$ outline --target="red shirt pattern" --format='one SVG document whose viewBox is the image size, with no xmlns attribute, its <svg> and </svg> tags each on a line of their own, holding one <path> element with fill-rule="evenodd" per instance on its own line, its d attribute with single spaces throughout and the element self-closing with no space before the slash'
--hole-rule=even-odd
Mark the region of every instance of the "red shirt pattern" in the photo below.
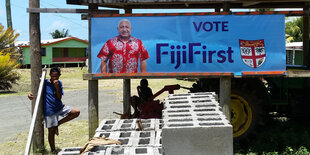
<svg viewBox="0 0 310 155">
<path fill-rule="evenodd" d="M 124 43 L 120 40 L 119 36 L 117 36 L 107 41 L 103 46 L 97 56 L 99 58 L 103 61 L 107 62 L 109 60 L 108 66 L 109 72 L 110 73 L 137 73 L 138 71 L 138 60 L 142 61 L 148 59 L 149 57 L 148 53 L 143 44 L 141 40 L 131 36 L 128 42 Z"/>
</svg>

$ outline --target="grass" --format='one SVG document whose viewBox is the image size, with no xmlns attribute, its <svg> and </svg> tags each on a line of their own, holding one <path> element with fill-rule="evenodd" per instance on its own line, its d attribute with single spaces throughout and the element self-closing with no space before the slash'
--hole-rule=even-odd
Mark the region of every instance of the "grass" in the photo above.
<svg viewBox="0 0 310 155">
<path fill-rule="evenodd" d="M 239 155 L 309 155 L 310 145 L 310 124 L 309 120 L 293 119 L 286 120 L 270 118 L 265 120 L 265 125 L 260 128 L 255 138 L 251 138 L 244 142 L 234 142 L 234 154 Z M 81 120 L 79 121 L 72 121 L 60 126 L 60 136 L 56 137 L 56 145 L 58 148 L 82 146 L 88 141 L 88 124 L 87 120 Z M 86 72 L 85 67 L 82 71 L 80 68 L 63 68 L 61 79 L 63 82 L 65 91 L 68 91 L 76 89 L 87 89 L 87 81 L 82 79 L 82 74 Z M 14 136 L 8 139 L 6 143 L 0 145 L 0 154 L 22 154 L 27 140 L 27 132 L 25 131 Z M 26 95 L 30 90 L 30 69 L 21 69 L 17 71 L 21 74 L 21 78 L 11 91 L 0 92 L 0 97 L 11 95 Z M 154 93 L 160 90 L 164 85 L 179 84 L 182 86 L 189 87 L 193 84 L 189 81 L 183 81 L 172 79 L 149 79 L 149 83 Z M 99 80 L 99 89 L 102 90 L 107 89 L 116 91 L 111 92 L 113 95 L 122 96 L 122 91 L 123 79 L 114 79 L 112 80 Z M 137 95 L 136 87 L 139 83 L 140 79 L 131 79 L 131 95 Z M 45 141 L 46 150 L 43 154 L 50 154 L 49 149 L 48 142 Z M 186 93 L 189 91 L 182 89 L 175 91 L 175 93 Z M 165 93 L 157 99 L 162 99 L 166 97 L 168 93 Z M 45 128 L 45 139 L 47 139 L 47 132 Z"/>
<path fill-rule="evenodd" d="M 306 119 L 299 118 L 283 120 L 278 118 L 266 118 L 264 124 L 258 131 L 257 135 L 245 142 L 234 143 L 234 151 L 236 155 L 244 155 L 242 154 L 251 155 L 262 155 L 260 154 L 269 155 L 310 155 L 310 122 Z"/>
<path fill-rule="evenodd" d="M 66 69 L 62 69 L 62 74 L 60 78 L 63 82 L 64 86 L 63 86 L 65 90 L 80 89 L 88 88 L 87 87 L 87 81 L 82 79 L 82 74 L 87 72 L 85 68 L 82 70 L 79 68 L 64 68 Z M 24 95 L 31 91 L 31 70 L 29 69 L 18 69 L 17 71 L 20 75 L 20 80 L 17 81 L 17 83 L 12 85 L 12 89 L 8 91 L 1 91 L 0 93 L 0 97 L 6 96 L 9 95 Z M 49 68 L 47 73 L 46 78 L 49 78 Z"/>
<path fill-rule="evenodd" d="M 86 143 L 88 142 L 88 122 L 85 120 L 81 120 L 79 121 L 74 121 L 66 123 L 59 127 L 59 136 L 55 136 L 56 148 L 58 150 L 62 148 L 69 147 L 75 147 L 79 146 L 81 147 Z M 12 137 L 8 138 L 8 142 L 4 143 L 5 144 L 0 145 L 0 150 L 1 150 L 0 154 L 9 155 L 15 155 L 22 154 L 24 153 L 28 135 L 28 132 L 22 132 Z M 42 154 L 52 154 L 50 151 L 47 139 L 47 130 L 46 127 L 44 131 L 45 141 L 45 145 L 46 149 L 44 153 Z"/>
<path fill-rule="evenodd" d="M 60 79 L 63 83 L 64 91 L 67 91 L 81 89 L 88 89 L 88 81 L 83 79 L 83 74 L 88 72 L 87 71 L 85 66 L 83 69 L 79 68 L 61 68 L 61 74 Z M 9 91 L 0 91 L 0 97 L 11 95 L 26 95 L 31 89 L 31 69 L 18 69 L 17 71 L 21 76 L 20 80 L 15 84 L 13 86 Z M 180 84 L 181 86 L 190 87 L 193 82 L 173 79 L 149 79 L 149 85 L 152 89 L 154 94 L 161 89 L 162 89 L 164 85 Z M 123 83 L 123 79 L 108 79 L 104 80 L 99 80 L 98 84 L 99 90 L 118 90 L 122 90 Z M 140 79 L 131 79 L 131 95 L 137 95 L 136 87 L 139 85 Z M 176 93 L 187 93 L 189 90 L 181 89 L 176 91 Z M 167 96 L 168 93 L 164 93 L 157 99 L 162 99 Z M 46 78 L 49 79 L 49 68 Z M 122 92 L 120 91 L 116 94 L 121 96 Z"/>
</svg>

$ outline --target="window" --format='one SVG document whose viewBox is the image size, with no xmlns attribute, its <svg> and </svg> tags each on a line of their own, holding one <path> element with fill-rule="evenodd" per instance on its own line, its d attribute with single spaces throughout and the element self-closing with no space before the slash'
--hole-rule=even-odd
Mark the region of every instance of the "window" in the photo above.
<svg viewBox="0 0 310 155">
<path fill-rule="evenodd" d="M 41 48 L 41 56 L 46 56 L 46 48 Z"/>
<path fill-rule="evenodd" d="M 286 64 L 290 65 L 294 65 L 294 51 L 289 50 L 287 51 L 286 52 Z"/>
<path fill-rule="evenodd" d="M 63 48 L 63 57 L 68 57 L 69 56 L 69 52 L 68 48 Z"/>
</svg>

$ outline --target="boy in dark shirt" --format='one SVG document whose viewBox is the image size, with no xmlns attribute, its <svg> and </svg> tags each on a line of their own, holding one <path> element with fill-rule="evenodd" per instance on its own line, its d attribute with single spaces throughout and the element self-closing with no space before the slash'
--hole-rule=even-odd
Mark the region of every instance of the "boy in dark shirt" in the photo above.
<svg viewBox="0 0 310 155">
<path fill-rule="evenodd" d="M 137 89 L 139 97 L 135 96 L 131 97 L 131 106 L 133 107 L 134 111 L 133 117 L 135 118 L 139 117 L 141 110 L 140 108 L 142 104 L 148 100 L 151 96 L 153 96 L 152 90 L 148 87 L 148 81 L 146 79 L 142 79 L 140 82 L 140 86 L 137 86 Z"/>
<path fill-rule="evenodd" d="M 62 99 L 63 91 L 62 83 L 59 79 L 60 75 L 61 75 L 60 70 L 59 68 L 55 67 L 50 69 L 50 79 L 46 79 L 44 84 L 43 95 L 44 111 L 44 115 L 46 126 L 48 129 L 48 139 L 52 154 L 53 153 L 57 153 L 55 147 L 55 135 L 58 135 L 58 126 L 79 116 L 80 112 L 77 108 L 72 108 L 63 104 L 61 100 Z M 31 101 L 34 97 L 32 93 L 29 93 L 28 97 Z M 64 118 L 58 121 L 58 118 L 60 114 Z"/>
<path fill-rule="evenodd" d="M 146 79 L 142 79 L 140 82 L 140 86 L 137 86 L 137 88 L 138 94 L 142 101 L 142 103 L 148 100 L 149 97 L 153 96 L 152 90 L 148 87 L 148 81 Z"/>
</svg>

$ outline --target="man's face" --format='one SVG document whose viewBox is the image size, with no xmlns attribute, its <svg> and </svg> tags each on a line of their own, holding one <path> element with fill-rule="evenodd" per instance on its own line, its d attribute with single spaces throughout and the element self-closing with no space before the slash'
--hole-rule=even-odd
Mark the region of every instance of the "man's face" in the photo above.
<svg viewBox="0 0 310 155">
<path fill-rule="evenodd" d="M 51 72 L 50 76 L 51 78 L 50 77 L 51 81 L 58 80 L 59 80 L 60 75 L 59 74 L 58 72 Z"/>
<path fill-rule="evenodd" d="M 131 26 L 129 22 L 127 21 L 121 21 L 117 29 L 118 29 L 118 30 L 120 37 L 121 37 L 125 38 L 130 37 L 131 33 Z"/>
</svg>

